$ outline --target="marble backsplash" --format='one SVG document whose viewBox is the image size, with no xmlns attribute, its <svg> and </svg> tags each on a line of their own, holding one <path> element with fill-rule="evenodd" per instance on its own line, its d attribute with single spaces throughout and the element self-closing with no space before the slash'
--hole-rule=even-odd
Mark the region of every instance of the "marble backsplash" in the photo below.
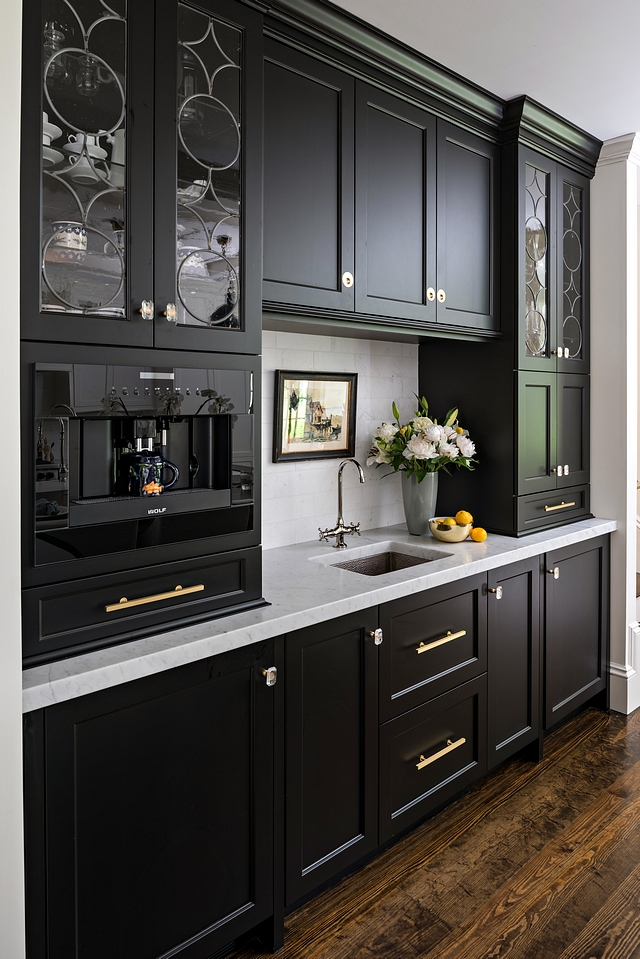
<svg viewBox="0 0 640 959">
<path fill-rule="evenodd" d="M 343 338 L 320 335 L 264 331 L 263 336 L 263 406 L 262 447 L 263 470 L 262 489 L 263 524 L 262 541 L 264 550 L 318 539 L 318 527 L 334 527 L 337 516 L 337 470 L 340 459 L 316 460 L 294 463 L 272 463 L 272 451 L 275 369 L 334 372 L 356 372 L 358 376 L 356 440 L 356 458 L 365 469 L 366 483 L 360 486 L 355 468 L 346 467 L 343 476 L 344 519 L 348 523 L 360 522 L 362 531 L 404 521 L 399 476 L 385 477 L 386 468 L 365 468 L 374 428 L 381 422 L 391 420 L 391 402 L 396 400 L 403 418 L 408 418 L 414 410 L 418 371 L 418 348 L 416 344 Z"/>
</svg>

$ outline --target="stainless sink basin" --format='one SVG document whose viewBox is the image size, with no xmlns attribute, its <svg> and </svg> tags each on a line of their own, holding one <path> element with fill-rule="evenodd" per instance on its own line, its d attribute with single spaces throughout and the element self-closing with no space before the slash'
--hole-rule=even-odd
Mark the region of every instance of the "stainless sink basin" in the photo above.
<svg viewBox="0 0 640 959">
<path fill-rule="evenodd" d="M 321 564 L 369 576 L 376 576 L 422 565 L 444 559 L 453 554 L 440 549 L 391 541 L 387 541 L 346 550 L 326 552 L 322 555 L 315 556 L 310 559 Z"/>
<path fill-rule="evenodd" d="M 384 552 L 332 564 L 336 568 L 344 569 L 370 576 L 375 576 L 424 564 L 433 560 L 426 559 L 394 551 Z"/>
</svg>

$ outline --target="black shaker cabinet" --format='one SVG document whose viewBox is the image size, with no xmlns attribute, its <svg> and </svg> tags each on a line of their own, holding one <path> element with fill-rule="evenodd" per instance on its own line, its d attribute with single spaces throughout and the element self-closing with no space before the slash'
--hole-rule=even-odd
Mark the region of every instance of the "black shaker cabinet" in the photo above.
<svg viewBox="0 0 640 959">
<path fill-rule="evenodd" d="M 95 9 L 81 0 L 43 0 L 37 11 L 29 9 L 24 31 L 22 171 L 22 335 L 25 339 L 245 353 L 260 353 L 260 323 L 262 92 L 262 14 L 235 0 L 208 0 L 188 5 L 177 0 L 155 0 Z M 32 67 L 43 62 L 43 73 Z"/>
<path fill-rule="evenodd" d="M 609 603 L 609 537 L 605 536 L 547 553 L 544 575 L 545 603 L 544 698 L 544 727 L 550 729 L 576 709 L 598 694 L 603 696 L 602 705 L 608 708 L 608 688 L 607 679 L 609 660 L 608 645 Z"/>
<path fill-rule="evenodd" d="M 265 112 L 264 299 L 267 312 L 332 317 L 349 329 L 349 321 L 399 329 L 440 328 L 493 332 L 498 326 L 496 294 L 497 255 L 498 150 L 495 144 L 449 124 L 410 99 L 385 91 L 309 55 L 270 40 L 265 43 Z"/>
<path fill-rule="evenodd" d="M 530 559 L 489 572 L 487 581 L 488 589 L 488 769 L 492 768 L 540 737 L 540 613 L 539 590 L 541 556 Z"/>
<path fill-rule="evenodd" d="M 136 959 L 169 955 L 193 959 L 206 959 L 240 934 L 264 922 L 266 928 L 273 911 L 273 725 L 275 691 L 262 673 L 273 665 L 273 643 L 266 643 L 201 661 L 26 715 L 27 843 L 30 959 L 67 959 L 72 956 Z"/>
<path fill-rule="evenodd" d="M 377 607 L 308 628 L 286 636 L 285 671 L 285 784 L 286 801 L 285 904 L 290 905 L 334 878 L 377 847 L 377 792 L 378 788 L 377 717 L 378 648 L 374 634 L 378 624 Z"/>
</svg>

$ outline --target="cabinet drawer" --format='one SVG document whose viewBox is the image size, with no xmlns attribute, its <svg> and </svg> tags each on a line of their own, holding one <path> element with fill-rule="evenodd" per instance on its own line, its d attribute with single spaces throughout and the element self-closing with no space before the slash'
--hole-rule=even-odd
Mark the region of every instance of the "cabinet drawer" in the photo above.
<svg viewBox="0 0 640 959">
<path fill-rule="evenodd" d="M 385 724 L 380 727 L 380 842 L 384 841 L 414 823 L 482 775 L 486 769 L 486 673 L 469 682 Z"/>
<path fill-rule="evenodd" d="M 541 528 L 552 527 L 590 517 L 590 505 L 589 486 L 585 485 L 533 494 L 516 498 L 516 520 L 518 533 Z"/>
<path fill-rule="evenodd" d="M 381 647 L 380 696 L 379 709 L 381 722 L 390 719 L 486 671 L 487 646 L 485 574 L 480 574 L 418 595 L 391 602 L 380 607 L 380 624 L 383 630 L 384 641 Z"/>
<path fill-rule="evenodd" d="M 199 559 L 147 567 L 140 570 L 82 579 L 74 582 L 23 590 L 24 658 L 31 663 L 45 661 L 53 654 L 65 649 L 70 654 L 126 640 L 154 631 L 208 618 L 220 612 L 259 600 L 260 596 L 249 584 L 261 582 L 259 569 L 261 561 L 260 548 L 256 547 Z M 107 607 L 119 605 L 124 596 L 129 601 L 143 601 L 107 611 Z"/>
</svg>

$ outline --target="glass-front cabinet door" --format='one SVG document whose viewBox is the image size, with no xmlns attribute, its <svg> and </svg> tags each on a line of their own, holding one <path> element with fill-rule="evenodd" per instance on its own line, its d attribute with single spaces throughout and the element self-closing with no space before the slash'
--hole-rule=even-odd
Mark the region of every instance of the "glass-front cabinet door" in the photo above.
<svg viewBox="0 0 640 959">
<path fill-rule="evenodd" d="M 261 308 L 261 86 L 261 15 L 238 3 L 208 0 L 191 4 L 170 0 L 157 0 L 156 83 L 156 144 L 155 345 L 163 347 L 254 353 L 260 352 Z"/>
<path fill-rule="evenodd" d="M 518 365 L 519 369 L 579 373 L 588 372 L 588 310 L 587 293 L 588 267 L 585 258 L 588 223 L 588 180 L 558 164 L 527 149 L 522 149 L 520 155 L 519 236 L 520 290 Z"/>
<path fill-rule="evenodd" d="M 25 24 L 22 167 L 23 337 L 29 339 L 258 353 L 260 348 L 260 270 L 261 16 L 233 1 L 198 6 L 164 0 L 42 0 L 40 25 Z"/>
</svg>

